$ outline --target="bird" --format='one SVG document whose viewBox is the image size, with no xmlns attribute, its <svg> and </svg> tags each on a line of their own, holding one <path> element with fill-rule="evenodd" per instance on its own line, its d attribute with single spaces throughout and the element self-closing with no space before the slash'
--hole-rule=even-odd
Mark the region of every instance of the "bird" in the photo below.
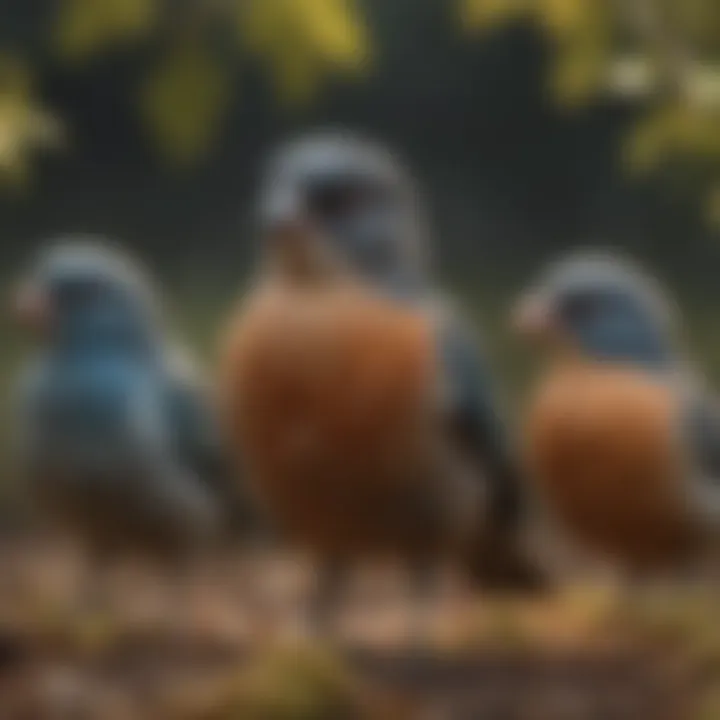
<svg viewBox="0 0 720 720">
<path fill-rule="evenodd" d="M 185 566 L 197 554 L 215 546 L 241 518 L 239 495 L 234 492 L 235 475 L 226 459 L 209 388 L 198 373 L 188 352 L 168 335 L 161 315 L 158 291 L 138 261 L 121 247 L 102 238 L 62 237 L 43 246 L 19 284 L 14 306 L 18 320 L 36 339 L 33 352 L 16 379 L 14 405 L 16 459 L 22 486 L 40 515 L 82 545 L 92 565 L 102 567 L 133 558 L 161 567 Z"/>
<path fill-rule="evenodd" d="M 558 528 L 579 548 L 616 569 L 629 580 L 695 574 L 711 559 L 720 506 L 720 406 L 702 375 L 685 350 L 679 330 L 679 308 L 658 281 L 636 263 L 617 253 L 585 249 L 551 263 L 521 296 L 514 310 L 514 326 L 548 361 L 528 404 L 523 441 L 526 472 Z"/>
<path fill-rule="evenodd" d="M 232 317 L 224 340 L 220 377 L 228 441 L 247 462 L 248 480 L 279 531 L 292 543 L 309 551 L 320 564 L 317 605 L 326 613 L 347 569 L 362 560 L 392 557 L 409 567 L 419 588 L 427 581 L 429 569 L 441 558 L 459 559 L 468 577 L 489 589 L 527 589 L 540 585 L 541 573 L 521 541 L 524 511 L 522 482 L 514 465 L 511 445 L 494 397 L 494 385 L 465 322 L 431 286 L 423 268 L 423 248 L 417 202 L 406 177 L 386 150 L 358 136 L 319 133 L 293 142 L 272 159 L 260 193 L 261 263 L 254 282 Z"/>
</svg>

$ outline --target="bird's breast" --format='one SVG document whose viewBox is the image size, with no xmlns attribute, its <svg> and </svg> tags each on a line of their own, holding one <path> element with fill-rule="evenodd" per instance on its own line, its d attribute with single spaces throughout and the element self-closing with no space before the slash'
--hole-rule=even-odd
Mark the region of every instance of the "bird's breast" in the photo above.
<svg viewBox="0 0 720 720">
<path fill-rule="evenodd" d="M 348 520 L 382 514 L 383 497 L 397 493 L 419 467 L 421 453 L 426 450 L 430 403 L 436 375 L 433 333 L 429 322 L 419 314 L 356 290 L 334 290 L 315 293 L 269 292 L 251 298 L 231 332 L 225 364 L 224 399 L 233 436 L 257 486 L 287 523 L 306 527 L 334 523 L 347 527 Z"/>
<path fill-rule="evenodd" d="M 528 466 L 552 512 L 570 534 L 588 545 L 639 565 L 663 563 L 686 552 L 692 531 L 686 512 L 682 486 L 686 464 L 677 425 L 677 401 L 669 385 L 633 370 L 607 367 L 588 367 L 555 373 L 543 383 L 530 409 L 526 440 Z"/>
</svg>

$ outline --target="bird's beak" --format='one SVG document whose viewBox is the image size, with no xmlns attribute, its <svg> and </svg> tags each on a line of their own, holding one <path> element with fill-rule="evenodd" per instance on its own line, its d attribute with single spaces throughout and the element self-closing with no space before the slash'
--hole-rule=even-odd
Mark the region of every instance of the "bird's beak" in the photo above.
<svg viewBox="0 0 720 720">
<path fill-rule="evenodd" d="M 279 186 L 272 191 L 261 209 L 261 220 L 263 231 L 270 241 L 276 244 L 285 244 L 303 235 L 303 231 L 307 226 L 307 216 L 298 188 Z"/>
<path fill-rule="evenodd" d="M 322 262 L 322 253 L 318 244 L 319 234 L 307 211 L 304 200 L 299 190 L 294 187 L 277 187 L 262 209 L 261 218 L 267 250 L 286 274 L 303 276 L 314 272 Z"/>
<path fill-rule="evenodd" d="M 13 299 L 13 314 L 19 324 L 38 334 L 44 334 L 48 329 L 51 323 L 51 312 L 50 303 L 46 293 L 35 281 L 25 281 L 16 289 Z"/>
<path fill-rule="evenodd" d="M 546 340 L 557 333 L 557 323 L 550 302 L 537 292 L 531 292 L 521 297 L 512 312 L 511 323 L 514 331 L 521 336 L 533 340 Z"/>
</svg>

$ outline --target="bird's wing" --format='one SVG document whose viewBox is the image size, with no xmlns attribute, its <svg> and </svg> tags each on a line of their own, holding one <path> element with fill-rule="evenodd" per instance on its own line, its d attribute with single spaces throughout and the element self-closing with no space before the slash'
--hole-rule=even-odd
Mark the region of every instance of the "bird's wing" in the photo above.
<svg viewBox="0 0 720 720">
<path fill-rule="evenodd" d="M 502 415 L 492 375 L 486 360 L 467 323 L 454 309 L 441 303 L 436 312 L 439 353 L 441 361 L 441 399 L 447 430 L 478 468 L 488 485 L 492 519 L 501 526 L 512 527 L 518 523 L 522 510 L 522 490 L 507 427 Z"/>
<path fill-rule="evenodd" d="M 466 322 L 448 306 L 441 303 L 436 315 L 437 340 L 441 365 L 441 400 L 444 425 L 450 444 L 460 452 L 465 463 L 469 463 L 473 474 L 482 484 L 483 506 L 466 549 L 468 566 L 471 576 L 485 587 L 535 591 L 546 586 L 545 574 L 527 547 L 527 523 L 525 491 L 507 425 L 503 418 L 492 375 L 487 362 Z"/>
<path fill-rule="evenodd" d="M 239 478 L 235 477 L 222 437 L 211 399 L 211 393 L 189 357 L 175 349 L 167 360 L 167 395 L 166 412 L 173 448 L 180 460 L 211 492 L 223 508 L 234 531 L 247 531 L 254 520 L 250 511 L 250 503 L 242 489 Z"/>
<path fill-rule="evenodd" d="M 688 393 L 684 405 L 682 417 L 683 439 L 687 445 L 692 471 L 689 475 L 688 489 L 692 509 L 711 526 L 720 528 L 720 401 L 701 386 Z"/>
<path fill-rule="evenodd" d="M 151 372 L 127 386 L 127 402 L 123 432 L 127 436 L 120 445 L 124 450 L 129 468 L 136 468 L 135 472 L 126 475 L 124 481 L 126 488 L 123 494 L 128 514 L 142 521 L 146 528 L 154 525 L 184 542 L 204 541 L 216 536 L 220 529 L 221 514 L 217 499 L 214 494 L 203 482 L 198 470 L 187 462 L 177 450 L 175 429 L 169 421 L 166 389 L 161 379 Z"/>
<path fill-rule="evenodd" d="M 8 424 L 11 434 L 10 443 L 14 462 L 20 472 L 24 473 L 28 471 L 31 462 L 38 452 L 37 444 L 38 438 L 38 417 L 43 400 L 43 386 L 46 374 L 42 363 L 35 361 L 26 367 L 11 389 L 10 401 L 8 405 Z"/>
</svg>

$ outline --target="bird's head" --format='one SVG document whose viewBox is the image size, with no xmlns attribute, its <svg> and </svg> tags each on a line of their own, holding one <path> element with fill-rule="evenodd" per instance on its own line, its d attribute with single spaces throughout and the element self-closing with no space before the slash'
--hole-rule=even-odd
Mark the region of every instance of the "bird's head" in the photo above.
<svg viewBox="0 0 720 720">
<path fill-rule="evenodd" d="M 570 257 L 551 266 L 543 273 L 538 283 L 523 294 L 514 311 L 514 326 L 522 335 L 544 343 L 552 351 L 568 352 L 595 361 L 624 363 L 660 368 L 673 362 L 675 355 L 675 334 L 674 309 L 654 280 L 631 263 L 610 255 L 584 253 Z"/>
<path fill-rule="evenodd" d="M 421 260 L 420 225 L 416 200 L 409 179 L 392 156 L 373 142 L 341 132 L 329 132 L 307 136 L 280 148 L 268 164 L 260 197 L 260 221 L 264 236 L 272 235 L 278 221 L 301 215 L 321 232 L 334 251 L 359 275 L 372 282 L 385 283 L 401 282 L 420 273 Z"/>
<path fill-rule="evenodd" d="M 157 303 L 148 280 L 144 276 L 139 266 L 125 252 L 102 241 L 91 239 L 60 239 L 43 248 L 20 286 L 15 297 L 15 312 L 19 322 L 49 343 L 68 345 L 121 345 L 140 348 L 155 342 L 159 326 L 157 319 Z"/>
</svg>

